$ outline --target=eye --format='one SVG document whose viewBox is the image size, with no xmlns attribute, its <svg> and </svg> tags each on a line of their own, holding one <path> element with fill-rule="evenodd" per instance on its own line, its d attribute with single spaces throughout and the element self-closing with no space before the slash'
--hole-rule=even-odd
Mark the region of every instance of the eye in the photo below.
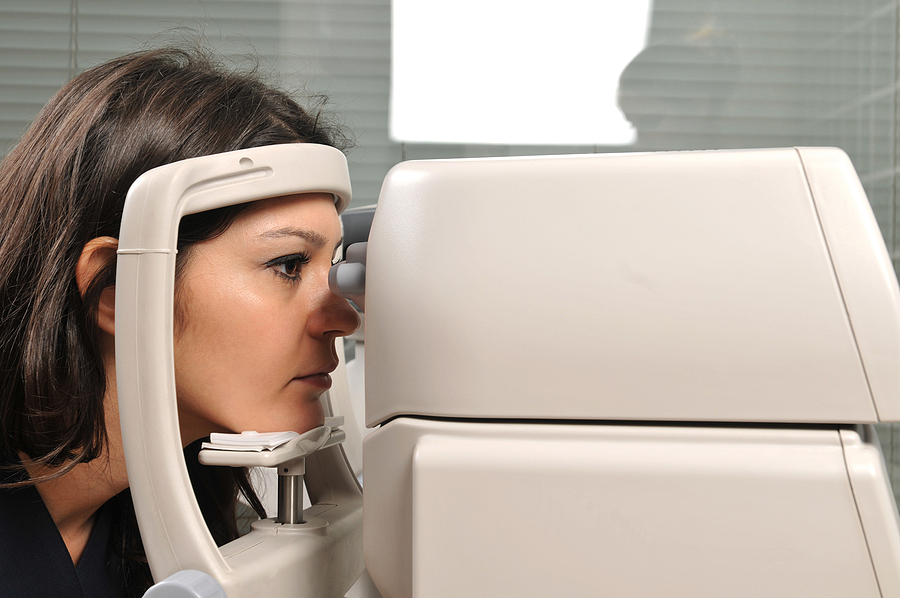
<svg viewBox="0 0 900 598">
<path fill-rule="evenodd" d="M 303 253 L 297 253 L 284 256 L 271 260 L 265 264 L 267 267 L 272 269 L 277 275 L 291 282 L 299 281 L 303 267 L 310 262 L 310 255 Z"/>
</svg>

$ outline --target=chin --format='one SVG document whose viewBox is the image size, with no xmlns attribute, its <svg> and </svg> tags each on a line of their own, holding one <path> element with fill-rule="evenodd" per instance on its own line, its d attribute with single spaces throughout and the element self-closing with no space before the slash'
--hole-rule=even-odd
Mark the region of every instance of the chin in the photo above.
<svg viewBox="0 0 900 598">
<path fill-rule="evenodd" d="M 289 429 L 302 434 L 320 426 L 324 425 L 324 410 L 320 402 L 316 401 L 314 405 L 307 405 L 301 408 L 306 414 L 300 419 L 294 418 L 284 418 L 281 425 L 284 426 L 286 422 L 291 422 Z"/>
</svg>

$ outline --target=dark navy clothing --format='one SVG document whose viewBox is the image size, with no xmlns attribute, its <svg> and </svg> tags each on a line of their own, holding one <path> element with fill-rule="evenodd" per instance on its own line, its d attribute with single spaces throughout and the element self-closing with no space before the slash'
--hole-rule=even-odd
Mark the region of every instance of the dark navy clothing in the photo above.
<svg viewBox="0 0 900 598">
<path fill-rule="evenodd" d="M 77 567 L 73 563 L 65 544 L 58 530 L 35 487 L 29 486 L 19 489 L 0 489 L 0 598 L 119 598 L 120 594 L 112 589 L 116 586 L 111 581 L 110 572 L 114 571 L 113 563 L 117 558 L 108 547 L 113 507 L 108 503 L 102 507 L 84 552 Z"/>
</svg>

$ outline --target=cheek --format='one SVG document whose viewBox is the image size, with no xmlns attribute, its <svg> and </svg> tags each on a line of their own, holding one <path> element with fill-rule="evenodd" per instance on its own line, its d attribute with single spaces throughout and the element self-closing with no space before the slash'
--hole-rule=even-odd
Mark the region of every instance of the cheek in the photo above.
<svg viewBox="0 0 900 598">
<path fill-rule="evenodd" d="M 235 293 L 229 284 L 208 284 L 210 279 L 200 276 L 186 279 L 179 295 L 179 321 L 175 331 L 174 346 L 176 383 L 179 405 L 199 413 L 209 413 L 220 410 L 234 410 L 236 397 L 244 391 L 235 385 L 247 383 L 247 373 L 253 370 L 246 361 L 256 355 L 255 347 L 250 345 L 255 339 L 254 329 L 260 328 L 255 316 L 235 304 L 241 293 Z"/>
<path fill-rule="evenodd" d="M 308 315 L 301 307 L 299 297 L 289 300 L 276 293 L 262 296 L 249 292 L 247 281 L 215 279 L 197 277 L 190 280 L 181 296 L 187 298 L 180 311 L 183 319 L 175 336 L 176 382 L 180 419 L 191 429 L 183 432 L 188 437 L 202 437 L 213 431 L 273 431 L 284 429 L 303 431 L 320 424 L 323 416 L 319 402 L 309 400 L 316 397 L 299 396 L 290 381 L 300 373 L 309 349 L 303 343 L 303 328 Z"/>
<path fill-rule="evenodd" d="M 271 355 L 285 350 L 284 344 L 285 340 L 274 320 L 273 307 L 264 303 L 260 297 L 255 296 L 242 284 L 218 284 L 212 285 L 196 284 L 191 295 L 191 304 L 182 310 L 184 317 L 176 343 L 176 356 L 180 362 L 180 369 L 189 376 L 209 379 L 210 385 L 227 377 L 233 384 L 253 373 L 256 365 L 271 359 Z"/>
</svg>

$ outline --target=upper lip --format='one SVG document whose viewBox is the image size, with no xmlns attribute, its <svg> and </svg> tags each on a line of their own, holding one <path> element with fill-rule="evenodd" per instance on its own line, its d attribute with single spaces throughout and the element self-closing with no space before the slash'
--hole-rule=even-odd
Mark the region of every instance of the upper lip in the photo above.
<svg viewBox="0 0 900 598">
<path fill-rule="evenodd" d="M 334 361 L 329 363 L 322 367 L 309 373 L 297 376 L 297 378 L 303 378 L 316 375 L 329 374 L 335 370 L 338 366 L 338 362 Z"/>
</svg>

